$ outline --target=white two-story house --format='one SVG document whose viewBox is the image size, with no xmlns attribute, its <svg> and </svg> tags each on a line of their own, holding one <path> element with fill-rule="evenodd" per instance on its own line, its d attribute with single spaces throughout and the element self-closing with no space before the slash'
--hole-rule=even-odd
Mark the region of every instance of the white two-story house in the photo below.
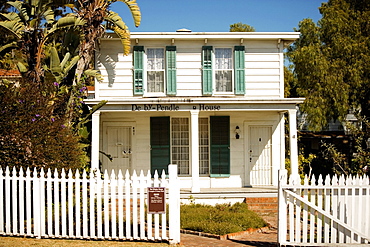
<svg viewBox="0 0 370 247">
<path fill-rule="evenodd" d="M 131 33 L 131 53 L 124 57 L 120 40 L 113 37 L 100 40 L 100 51 L 96 56 L 96 68 L 103 74 L 104 82 L 96 83 L 93 97 L 86 100 L 87 104 L 94 105 L 105 99 L 109 102 L 92 116 L 92 169 L 114 170 L 116 175 L 119 169 L 133 171 L 159 171 L 166 170 L 169 164 L 177 164 L 181 188 L 191 188 L 194 193 L 203 188 L 258 186 L 276 186 L 278 181 L 277 171 L 285 166 L 285 146 L 284 113 L 289 112 L 290 121 L 289 138 L 292 168 L 292 172 L 297 172 L 296 107 L 304 99 L 292 98 L 284 98 L 284 66 L 283 49 L 299 37 L 299 32 L 285 33 L 234 32 L 208 33 L 186 31 L 188 32 L 163 32 Z M 110 154 L 113 158 L 112 162 L 98 151 Z"/>
</svg>

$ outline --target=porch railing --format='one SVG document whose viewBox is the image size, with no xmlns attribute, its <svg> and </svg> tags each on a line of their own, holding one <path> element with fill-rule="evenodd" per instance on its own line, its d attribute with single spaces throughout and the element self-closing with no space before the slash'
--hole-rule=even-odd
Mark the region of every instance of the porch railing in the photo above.
<svg viewBox="0 0 370 247">
<path fill-rule="evenodd" d="M 325 246 L 339 244 L 351 245 L 352 244 L 370 244 L 370 182 L 368 176 L 345 177 L 341 176 L 326 177 L 324 181 L 321 175 L 317 180 L 314 176 L 310 180 L 306 177 L 303 184 L 294 184 L 293 181 L 288 181 L 286 170 L 281 170 L 279 176 L 279 216 L 278 239 L 280 245 L 319 246 Z"/>
</svg>

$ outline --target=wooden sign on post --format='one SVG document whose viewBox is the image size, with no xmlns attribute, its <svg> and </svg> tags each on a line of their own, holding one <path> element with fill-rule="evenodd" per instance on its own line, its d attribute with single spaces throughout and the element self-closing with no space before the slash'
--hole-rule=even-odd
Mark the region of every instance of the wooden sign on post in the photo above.
<svg viewBox="0 0 370 247">
<path fill-rule="evenodd" d="M 166 209 L 166 205 L 165 201 L 166 197 L 166 188 L 164 187 L 148 187 L 148 213 L 151 214 L 165 214 Z"/>
</svg>

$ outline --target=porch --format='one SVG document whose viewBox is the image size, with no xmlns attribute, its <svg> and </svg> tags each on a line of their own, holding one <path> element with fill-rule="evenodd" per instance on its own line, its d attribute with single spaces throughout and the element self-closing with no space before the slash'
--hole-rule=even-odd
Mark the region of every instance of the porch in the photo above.
<svg viewBox="0 0 370 247">
<path fill-rule="evenodd" d="M 252 187 L 230 188 L 200 188 L 200 192 L 196 193 L 192 192 L 190 188 L 186 189 L 180 189 L 180 202 L 185 204 L 190 203 L 201 203 L 213 205 L 216 204 L 229 203 L 244 202 L 248 198 L 278 198 L 278 188 L 274 186 L 265 186 L 263 187 Z"/>
</svg>

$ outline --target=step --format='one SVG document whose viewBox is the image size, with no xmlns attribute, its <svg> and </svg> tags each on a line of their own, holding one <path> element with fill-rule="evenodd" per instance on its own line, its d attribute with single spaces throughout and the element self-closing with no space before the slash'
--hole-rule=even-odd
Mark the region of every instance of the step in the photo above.
<svg viewBox="0 0 370 247">
<path fill-rule="evenodd" d="M 250 210 L 260 214 L 264 214 L 277 213 L 278 211 L 278 198 L 276 197 L 247 197 L 249 198 L 245 198 L 244 202 L 247 203 L 248 207 Z"/>
</svg>

